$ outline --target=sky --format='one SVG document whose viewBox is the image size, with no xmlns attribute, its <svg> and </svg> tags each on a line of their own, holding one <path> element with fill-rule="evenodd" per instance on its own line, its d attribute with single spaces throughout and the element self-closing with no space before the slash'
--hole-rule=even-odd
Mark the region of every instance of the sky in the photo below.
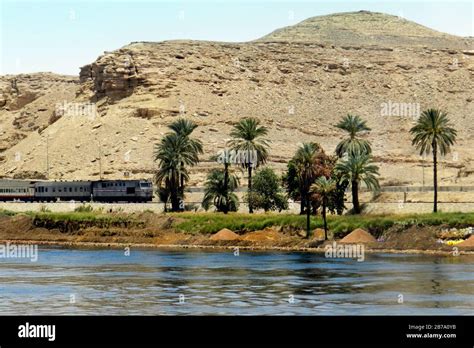
<svg viewBox="0 0 474 348">
<path fill-rule="evenodd" d="M 111 51 L 135 41 L 157 41 L 179 39 L 186 39 L 240 42 L 259 38 L 278 28 L 295 24 L 309 17 L 340 12 L 366 10 L 397 15 L 443 32 L 461 36 L 474 36 L 474 0 L 434 0 L 430 1 L 388 0 L 359 1 L 355 0 L 206 0 L 188 0 L 184 1 L 166 0 L 0 0 L 0 75 L 47 71 L 70 75 L 78 75 L 80 67 L 92 62 L 105 51 Z"/>
</svg>

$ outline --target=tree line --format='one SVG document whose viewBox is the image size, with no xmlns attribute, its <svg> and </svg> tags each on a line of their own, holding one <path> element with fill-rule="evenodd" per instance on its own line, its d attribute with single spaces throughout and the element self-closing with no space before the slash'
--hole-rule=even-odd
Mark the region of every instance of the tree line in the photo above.
<svg viewBox="0 0 474 348">
<path fill-rule="evenodd" d="M 288 209 L 288 200 L 301 201 L 300 214 L 307 214 L 307 229 L 309 234 L 310 215 L 320 211 L 324 222 L 324 229 L 327 237 L 326 213 L 341 214 L 345 211 L 345 193 L 350 188 L 352 199 L 352 214 L 361 214 L 359 191 L 362 184 L 372 191 L 377 191 L 379 187 L 379 168 L 374 164 L 371 143 L 365 136 L 371 129 L 360 116 L 347 114 L 334 126 L 344 131 L 346 135 L 337 145 L 334 154 L 327 154 L 319 143 L 311 142 L 301 144 L 287 164 L 286 170 L 280 178 L 270 167 L 261 168 L 268 160 L 271 141 L 267 139 L 268 129 L 255 118 L 244 118 L 237 122 L 230 133 L 231 140 L 225 144 L 228 148 L 210 158 L 224 166 L 210 170 L 207 176 L 202 207 L 207 210 L 213 206 L 217 212 L 226 213 L 239 210 L 239 201 L 235 191 L 241 183 L 235 169 L 245 171 L 247 175 L 247 193 L 243 196 L 250 214 L 256 209 L 262 209 L 266 211 Z M 199 156 L 203 154 L 203 143 L 191 136 L 198 125 L 189 119 L 181 118 L 168 125 L 170 130 L 155 147 L 154 159 L 159 164 L 155 174 L 158 195 L 167 210 L 170 203 L 172 212 L 184 211 L 185 188 L 190 178 L 188 168 L 199 164 Z M 438 154 L 446 155 L 456 140 L 457 132 L 450 124 L 447 114 L 443 111 L 436 109 L 429 109 L 422 112 L 415 125 L 410 130 L 413 144 L 421 154 L 433 155 L 433 183 L 434 189 L 433 212 L 437 212 L 437 168 Z"/>
</svg>

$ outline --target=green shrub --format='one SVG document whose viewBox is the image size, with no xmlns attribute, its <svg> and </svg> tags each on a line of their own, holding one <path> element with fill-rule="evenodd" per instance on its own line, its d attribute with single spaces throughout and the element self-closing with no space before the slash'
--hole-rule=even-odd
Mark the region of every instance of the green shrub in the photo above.
<svg viewBox="0 0 474 348">
<path fill-rule="evenodd" d="M 93 207 L 90 205 L 82 205 L 74 209 L 75 212 L 91 212 L 93 211 Z"/>
</svg>

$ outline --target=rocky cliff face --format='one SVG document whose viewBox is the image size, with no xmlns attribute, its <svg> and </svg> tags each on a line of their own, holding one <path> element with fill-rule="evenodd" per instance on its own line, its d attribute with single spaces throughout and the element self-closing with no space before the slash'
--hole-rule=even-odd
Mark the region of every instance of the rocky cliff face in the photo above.
<svg viewBox="0 0 474 348">
<path fill-rule="evenodd" d="M 422 159 L 411 146 L 408 131 L 419 111 L 429 107 L 446 109 L 460 133 L 454 154 L 443 160 L 441 177 L 446 184 L 474 182 L 472 175 L 472 127 L 474 78 L 474 55 L 466 44 L 469 40 L 435 32 L 410 22 L 404 24 L 399 31 L 386 23 L 399 19 L 376 14 L 368 24 L 368 13 L 357 13 L 335 18 L 318 17 L 253 42 L 237 44 L 195 41 L 137 42 L 112 52 L 108 52 L 81 69 L 79 85 L 75 84 L 73 101 L 77 103 L 94 103 L 96 113 L 85 115 L 77 112 L 75 117 L 58 116 L 55 122 L 39 132 L 32 133 L 4 153 L 5 159 L 2 169 L 10 175 L 23 172 L 45 171 L 45 137 L 49 138 L 50 178 L 97 178 L 100 170 L 109 177 L 149 177 L 153 171 L 153 146 L 167 130 L 165 126 L 180 116 L 192 118 L 199 126 L 194 135 L 204 142 L 205 153 L 203 161 L 192 173 L 192 185 L 202 182 L 208 169 L 216 165 L 208 159 L 224 147 L 233 123 L 240 118 L 248 116 L 258 117 L 270 130 L 269 137 L 272 141 L 270 164 L 281 170 L 302 141 L 316 141 L 321 143 L 328 153 L 332 151 L 343 136 L 334 126 L 338 119 L 348 113 L 358 114 L 367 120 L 373 130 L 367 137 L 372 141 L 376 158 L 382 167 L 382 181 L 386 183 L 419 184 L 422 180 Z M 387 31 L 392 34 L 396 41 L 386 41 Z M 15 161 L 15 153 L 22 153 L 22 161 Z M 372 37 L 373 41 L 368 44 L 360 38 Z"/>
<path fill-rule="evenodd" d="M 50 73 L 37 73 L 35 74 L 10 75 L 0 76 L 0 123 L 1 127 L 0 138 L 0 151 L 4 151 L 12 147 L 33 133 L 45 129 L 55 118 L 56 107 L 58 103 L 74 100 L 76 91 L 78 86 L 78 78 L 69 76 L 62 76 Z M 5 156 L 1 156 L 0 159 L 6 160 Z"/>
</svg>

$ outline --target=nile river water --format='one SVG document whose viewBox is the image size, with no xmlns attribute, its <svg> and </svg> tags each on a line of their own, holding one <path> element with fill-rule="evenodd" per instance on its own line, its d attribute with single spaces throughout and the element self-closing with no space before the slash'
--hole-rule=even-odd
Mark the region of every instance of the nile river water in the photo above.
<svg viewBox="0 0 474 348">
<path fill-rule="evenodd" d="M 241 252 L 237 257 L 232 252 L 141 250 L 132 249 L 129 257 L 121 250 L 40 249 L 37 263 L 26 259 L 0 259 L 0 309 L 2 315 L 54 315 L 58 314 L 77 315 L 320 315 L 441 315 L 474 313 L 474 256 L 449 256 L 379 254 L 367 255 L 362 263 L 352 259 L 326 259 L 323 254 L 272 252 Z"/>
</svg>

